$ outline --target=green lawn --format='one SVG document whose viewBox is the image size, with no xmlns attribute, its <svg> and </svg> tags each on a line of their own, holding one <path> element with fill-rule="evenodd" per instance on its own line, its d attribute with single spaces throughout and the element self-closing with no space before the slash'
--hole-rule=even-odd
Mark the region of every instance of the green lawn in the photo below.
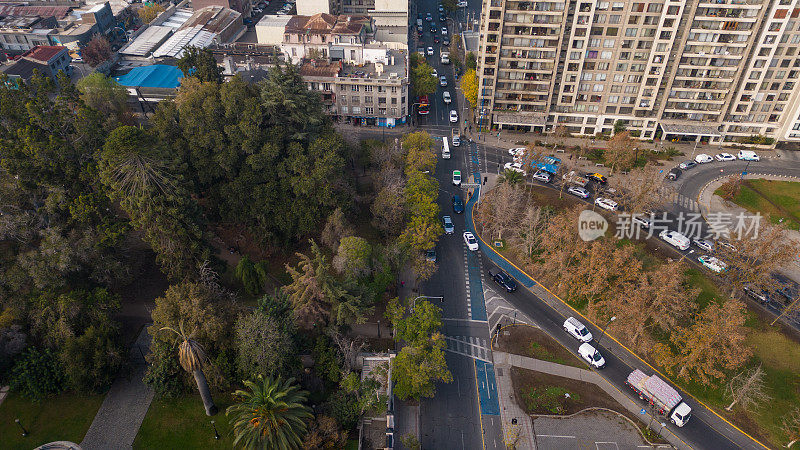
<svg viewBox="0 0 800 450">
<path fill-rule="evenodd" d="M 232 404 L 232 396 L 216 394 L 214 400 L 220 412 L 213 417 L 206 416 L 199 394 L 195 392 L 189 395 L 173 399 L 154 399 L 149 409 L 133 445 L 134 449 L 182 449 L 186 448 L 197 449 L 232 449 L 232 438 L 228 422 L 224 413 L 225 409 Z M 214 420 L 220 436 L 219 440 L 214 440 L 214 433 L 210 421 Z"/>
<path fill-rule="evenodd" d="M 704 309 L 707 305 L 713 301 L 718 301 L 723 298 L 716 285 L 702 269 L 696 268 L 691 268 L 686 271 L 687 283 L 690 288 L 696 288 L 701 289 L 696 301 L 700 309 Z"/>
<path fill-rule="evenodd" d="M 27 400 L 11 392 L 0 406 L 0 446 L 4 449 L 30 449 L 49 442 L 63 440 L 80 443 L 87 431 L 103 400 L 104 395 L 80 396 L 73 394 L 64 394 L 43 400 L 38 403 Z M 14 421 L 17 417 L 30 434 L 23 438 L 20 430 Z"/>
<path fill-rule="evenodd" d="M 794 182 L 757 179 L 747 181 L 742 186 L 738 195 L 732 201 L 751 212 L 758 212 L 763 215 L 769 215 L 772 223 L 784 223 L 790 229 L 800 229 L 800 182 Z M 715 194 L 720 195 L 721 193 L 718 189 Z"/>
</svg>

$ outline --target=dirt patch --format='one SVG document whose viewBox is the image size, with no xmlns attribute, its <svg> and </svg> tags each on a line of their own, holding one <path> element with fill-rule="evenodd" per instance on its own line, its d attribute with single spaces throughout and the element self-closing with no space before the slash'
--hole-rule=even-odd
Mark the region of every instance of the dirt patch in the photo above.
<svg viewBox="0 0 800 450">
<path fill-rule="evenodd" d="M 555 340 L 539 329 L 523 324 L 503 328 L 499 336 L 494 342 L 494 347 L 501 351 L 565 365 L 582 368 L 587 368 L 585 364 Z"/>
<path fill-rule="evenodd" d="M 644 428 L 639 419 L 594 384 L 515 367 L 511 367 L 511 375 L 514 391 L 515 401 L 526 413 L 534 415 L 571 415 L 591 407 L 604 408 L 615 411 L 632 420 L 640 430 Z M 653 442 L 659 442 L 653 440 L 656 436 L 648 433 L 648 438 Z M 569 394 L 568 398 L 563 394 Z"/>
</svg>

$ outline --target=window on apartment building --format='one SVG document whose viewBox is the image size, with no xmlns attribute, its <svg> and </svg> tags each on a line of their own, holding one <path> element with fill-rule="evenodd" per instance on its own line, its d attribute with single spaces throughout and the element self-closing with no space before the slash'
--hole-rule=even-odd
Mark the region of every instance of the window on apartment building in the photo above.
<svg viewBox="0 0 800 450">
<path fill-rule="evenodd" d="M 786 77 L 785 76 L 786 72 L 784 71 L 777 71 L 775 74 L 774 78 L 778 79 L 782 79 Z"/>
<path fill-rule="evenodd" d="M 595 92 L 602 92 L 604 89 L 604 85 L 602 84 L 594 84 L 593 87 L 592 91 Z"/>
<path fill-rule="evenodd" d="M 374 111 L 373 107 L 365 107 L 365 114 L 370 115 L 374 114 Z"/>
<path fill-rule="evenodd" d="M 630 52 L 621 52 L 619 55 L 618 59 L 622 60 L 626 60 L 630 59 Z M 618 70 L 620 70 L 619 68 Z"/>
<path fill-rule="evenodd" d="M 396 97 L 392 97 L 391 99 L 391 103 L 392 105 L 396 105 L 398 103 L 398 99 Z"/>
<path fill-rule="evenodd" d="M 789 97 L 789 94 L 785 93 L 782 93 L 778 95 L 777 100 L 780 101 L 787 101 Z M 772 95 L 774 94 L 769 94 Z M 769 101 L 769 96 L 768 99 Z"/>
<path fill-rule="evenodd" d="M 624 63 L 618 63 L 616 67 L 616 71 L 626 71 L 628 66 L 628 64 Z M 615 77 L 617 76 L 616 74 Z M 621 76 L 623 75 L 618 75 Z"/>
<path fill-rule="evenodd" d="M 608 102 L 611 103 L 618 103 L 619 101 L 619 96 L 609 96 L 608 98 Z"/>
<path fill-rule="evenodd" d="M 608 10 L 609 6 L 609 2 L 607 1 L 602 1 L 597 3 L 596 8 L 598 10 Z"/>
<path fill-rule="evenodd" d="M 752 71 L 750 74 L 749 79 L 758 79 L 761 75 L 761 71 Z"/>
<path fill-rule="evenodd" d="M 612 85 L 611 88 L 611 92 L 614 93 L 621 93 L 622 91 L 622 86 L 620 85 Z"/>
<path fill-rule="evenodd" d="M 341 113 L 343 114 L 347 114 L 348 112 L 348 107 L 346 106 L 342 106 L 340 109 Z"/>
<path fill-rule="evenodd" d="M 404 115 L 402 116 L 406 115 L 406 111 L 405 107 L 402 107 L 401 110 L 401 115 Z"/>
<path fill-rule="evenodd" d="M 591 81 L 593 78 L 593 74 L 591 73 L 583 73 L 581 77 L 582 80 L 587 81 Z"/>
<path fill-rule="evenodd" d="M 360 86 L 356 85 L 351 85 L 351 91 L 355 92 L 359 92 L 360 90 Z"/>
<path fill-rule="evenodd" d="M 589 44 L 588 47 L 599 47 L 601 44 L 601 39 L 593 38 L 589 40 Z"/>
<path fill-rule="evenodd" d="M 652 13 L 659 13 L 662 11 L 663 5 L 658 3 L 650 3 L 647 8 L 647 12 Z"/>
<path fill-rule="evenodd" d="M 639 16 L 629 16 L 628 23 L 629 24 L 633 25 L 634 24 L 638 24 Z"/>
<path fill-rule="evenodd" d="M 762 104 L 761 110 L 764 112 L 769 112 L 771 108 L 771 105 L 769 104 L 764 104 L 763 106 Z"/>
<path fill-rule="evenodd" d="M 638 91 L 638 86 L 634 86 L 628 85 L 630 86 L 625 86 L 624 91 L 626 93 L 632 94 L 636 94 Z"/>
<path fill-rule="evenodd" d="M 679 7 L 677 6 L 669 6 L 667 10 L 667 14 L 670 15 L 677 15 L 679 11 Z"/>
<path fill-rule="evenodd" d="M 373 89 L 374 87 L 370 85 L 366 85 L 368 86 L 364 86 L 364 91 L 367 92 L 373 92 Z"/>
<path fill-rule="evenodd" d="M 360 102 L 360 97 L 358 96 L 351 96 L 351 104 L 358 105 Z"/>
<path fill-rule="evenodd" d="M 609 18 L 609 23 L 612 24 L 620 24 L 621 22 L 621 15 L 611 15 Z"/>
<path fill-rule="evenodd" d="M 562 96 L 561 98 L 561 102 L 564 103 L 571 103 L 572 101 L 572 96 Z"/>
<path fill-rule="evenodd" d="M 379 115 L 384 116 L 386 115 L 386 108 L 379 108 Z"/>
<path fill-rule="evenodd" d="M 596 14 L 594 17 L 593 23 L 596 24 L 602 24 L 606 23 L 606 15 L 604 14 Z"/>
<path fill-rule="evenodd" d="M 618 30 L 620 30 L 616 27 L 610 27 L 606 29 L 606 33 L 604 33 L 608 36 L 617 36 L 618 34 Z"/>
<path fill-rule="evenodd" d="M 598 56 L 598 51 L 594 51 L 590 50 L 586 52 L 586 58 L 591 59 L 596 59 Z"/>
<path fill-rule="evenodd" d="M 792 90 L 794 87 L 795 83 L 793 82 L 786 82 L 785 84 L 784 82 L 783 90 Z"/>
<path fill-rule="evenodd" d="M 611 10 L 614 11 L 622 11 L 624 7 L 624 3 L 622 2 L 614 2 L 612 5 Z"/>
<path fill-rule="evenodd" d="M 397 88 L 396 86 L 392 86 L 391 89 L 391 93 L 395 94 L 396 92 L 397 94 Z"/>
<path fill-rule="evenodd" d="M 368 105 L 373 103 L 373 97 L 367 96 L 368 97 L 364 97 L 364 103 Z"/>
<path fill-rule="evenodd" d="M 598 63 L 597 64 L 597 70 L 605 71 L 609 70 L 609 63 L 607 62 L 600 62 Z M 606 75 L 604 74 L 603 74 L 604 76 Z"/>
<path fill-rule="evenodd" d="M 576 37 L 585 37 L 586 35 L 587 29 L 585 28 L 576 28 L 574 31 L 575 38 Z"/>
<path fill-rule="evenodd" d="M 573 60 L 579 60 L 581 57 L 581 52 L 570 52 L 570 59 Z M 573 69 L 576 70 L 577 70 L 577 68 Z"/>
<path fill-rule="evenodd" d="M 600 53 L 600 58 L 603 59 L 612 59 L 613 52 L 611 51 L 604 51 Z"/>
<path fill-rule="evenodd" d="M 662 52 L 667 51 L 667 44 L 665 43 L 658 43 L 656 47 L 656 51 L 658 52 Z"/>
<path fill-rule="evenodd" d="M 574 40 L 572 43 L 572 48 L 579 49 L 583 48 L 584 42 L 585 41 L 579 40 Z"/>
<path fill-rule="evenodd" d="M 597 73 L 595 79 L 597 81 L 606 81 L 607 75 L 606 73 Z"/>
<path fill-rule="evenodd" d="M 775 42 L 776 36 L 772 35 L 767 35 L 764 40 L 764 44 L 769 45 L 769 44 L 773 44 Z"/>
</svg>

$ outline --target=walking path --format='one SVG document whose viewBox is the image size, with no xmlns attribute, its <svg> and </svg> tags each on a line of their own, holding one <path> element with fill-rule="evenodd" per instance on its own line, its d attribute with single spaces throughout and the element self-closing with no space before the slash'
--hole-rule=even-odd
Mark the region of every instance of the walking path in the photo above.
<svg viewBox="0 0 800 450">
<path fill-rule="evenodd" d="M 113 384 L 80 445 L 84 450 L 130 449 L 154 396 L 154 391 L 144 383 L 143 379 L 147 366 L 144 356 L 149 351 L 150 337 L 145 326 L 140 333 L 135 343 L 131 348 L 129 358 L 131 368 L 130 372 L 120 374 Z"/>
</svg>

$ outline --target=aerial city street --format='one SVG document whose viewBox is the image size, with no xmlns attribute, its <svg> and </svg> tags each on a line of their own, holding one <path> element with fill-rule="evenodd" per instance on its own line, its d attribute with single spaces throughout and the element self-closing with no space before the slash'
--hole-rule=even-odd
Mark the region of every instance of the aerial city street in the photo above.
<svg viewBox="0 0 800 450">
<path fill-rule="evenodd" d="M 800 7 L 797 0 L 610 1 L 590 0 L 124 0 L 0 1 L 0 449 L 588 449 L 752 449 L 800 447 Z"/>
</svg>

